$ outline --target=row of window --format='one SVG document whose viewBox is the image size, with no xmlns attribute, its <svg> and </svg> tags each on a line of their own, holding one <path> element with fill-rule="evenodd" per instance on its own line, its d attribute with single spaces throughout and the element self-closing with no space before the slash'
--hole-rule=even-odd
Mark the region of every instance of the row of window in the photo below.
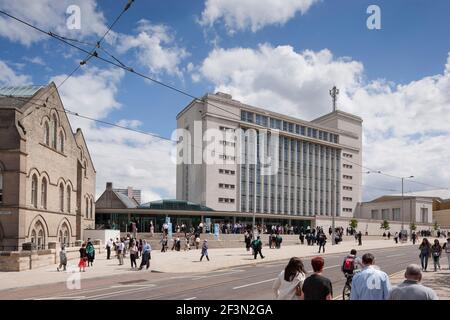
<svg viewBox="0 0 450 320">
<path fill-rule="evenodd" d="M 218 198 L 218 202 L 221 203 L 235 203 L 235 199 L 231 198 L 220 198 L 222 197 Z"/>
<path fill-rule="evenodd" d="M 54 115 L 53 114 L 51 122 L 45 121 L 44 126 L 44 141 L 45 145 L 61 152 L 62 154 L 64 151 L 64 135 L 63 131 L 58 132 L 58 124 L 56 115 Z"/>
<path fill-rule="evenodd" d="M 343 152 L 342 155 L 344 157 L 349 158 L 353 158 L 353 155 L 348 153 Z"/>
<path fill-rule="evenodd" d="M 351 176 L 347 175 L 343 175 L 343 179 L 351 180 L 354 178 Z"/>
<path fill-rule="evenodd" d="M 343 197 L 343 200 L 346 201 L 352 201 L 352 198 L 350 197 Z"/>
<path fill-rule="evenodd" d="M 234 156 L 223 155 L 219 155 L 219 159 L 226 160 L 230 160 L 235 161 L 236 159 L 236 157 Z"/>
<path fill-rule="evenodd" d="M 229 184 L 219 183 L 219 188 L 226 189 L 235 189 L 235 185 L 233 184 Z"/>
<path fill-rule="evenodd" d="M 344 164 L 343 163 L 343 167 L 347 169 L 351 169 L 354 167 L 352 165 Z"/>
<path fill-rule="evenodd" d="M 222 174 L 235 175 L 235 170 L 229 170 L 223 169 L 219 169 L 219 174 Z"/>
<path fill-rule="evenodd" d="M 228 127 L 223 126 L 219 126 L 219 130 L 224 131 L 234 131 L 235 129 Z"/>
<path fill-rule="evenodd" d="M 391 209 L 381 209 L 381 219 L 383 220 L 389 220 L 400 221 L 401 219 L 401 209 L 399 208 L 393 208 L 392 211 L 392 216 L 391 213 Z M 371 211 L 371 218 L 376 220 L 380 219 L 379 211 L 378 209 L 374 209 L 372 210 Z"/>
<path fill-rule="evenodd" d="M 338 143 L 338 135 L 328 132 L 285 121 L 278 119 L 261 115 L 246 111 L 241 110 L 241 121 L 257 124 L 268 128 L 270 123 L 270 128 L 277 129 L 284 131 L 314 138 L 334 143 Z"/>
<path fill-rule="evenodd" d="M 72 211 L 71 204 L 72 203 L 71 199 L 72 191 L 70 185 L 64 188 L 64 184 L 61 182 L 59 186 L 59 212 L 66 212 L 70 213 Z M 40 207 L 47 210 L 48 186 L 48 182 L 46 177 L 43 177 L 41 181 L 40 198 Z M 31 184 L 31 204 L 34 208 L 38 208 L 38 178 L 36 174 L 33 174 Z M 92 219 L 93 219 L 93 200 L 86 197 L 86 217 Z"/>
<path fill-rule="evenodd" d="M 352 190 L 354 189 L 350 186 L 343 186 L 343 190 L 353 191 Z"/>
<path fill-rule="evenodd" d="M 352 208 L 343 208 L 343 210 L 342 208 L 343 212 L 352 212 L 353 211 Z"/>
<path fill-rule="evenodd" d="M 235 147 L 236 143 L 235 142 L 231 142 L 223 140 L 221 140 L 220 139 L 219 144 L 225 145 L 223 146 L 228 146 Z"/>
</svg>

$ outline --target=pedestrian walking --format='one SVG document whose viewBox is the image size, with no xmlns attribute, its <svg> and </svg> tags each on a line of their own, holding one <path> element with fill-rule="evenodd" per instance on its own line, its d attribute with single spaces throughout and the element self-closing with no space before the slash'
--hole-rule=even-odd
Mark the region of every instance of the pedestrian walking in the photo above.
<svg viewBox="0 0 450 320">
<path fill-rule="evenodd" d="M 289 262 L 285 269 L 279 274 L 274 283 L 272 289 L 274 290 L 275 298 L 278 300 L 297 300 L 302 299 L 302 288 L 306 275 L 306 271 L 304 267 L 303 263 L 301 259 L 297 257 L 292 257 Z"/>
<path fill-rule="evenodd" d="M 59 253 L 59 266 L 57 268 L 58 273 L 62 267 L 64 272 L 65 270 L 66 272 L 67 258 L 67 257 L 65 249 L 65 245 L 63 244 Z"/>
<path fill-rule="evenodd" d="M 166 236 L 162 236 L 164 237 L 160 240 L 161 248 L 161 252 L 166 252 L 166 251 L 168 247 L 168 240 Z"/>
<path fill-rule="evenodd" d="M 251 247 L 251 236 L 249 232 L 246 232 L 244 236 L 245 246 L 246 244 L 246 250 L 249 251 L 250 251 Z"/>
<path fill-rule="evenodd" d="M 253 240 L 252 244 L 254 259 L 257 259 L 257 255 L 259 254 L 262 260 L 263 258 L 264 260 L 264 256 L 262 254 L 262 242 L 260 238 L 260 236 L 258 236 L 257 239 Z"/>
<path fill-rule="evenodd" d="M 362 271 L 354 275 L 352 281 L 352 287 L 350 296 L 350 300 L 385 300 L 388 298 L 391 285 L 387 274 L 374 265 L 375 261 L 375 257 L 370 253 L 367 253 L 362 256 L 362 263 L 363 267 Z"/>
<path fill-rule="evenodd" d="M 388 240 L 390 240 L 391 236 L 391 234 L 389 230 L 387 234 Z"/>
<path fill-rule="evenodd" d="M 411 235 L 411 239 L 413 243 L 413 245 L 415 245 L 417 238 L 417 236 L 415 232 L 414 231 Z"/>
<path fill-rule="evenodd" d="M 79 249 L 80 257 L 80 258 L 78 266 L 79 266 L 80 272 L 85 272 L 86 265 L 87 259 L 86 249 L 86 245 L 87 244 L 83 243 L 81 248 Z"/>
<path fill-rule="evenodd" d="M 201 241 L 199 236 L 198 235 L 195 239 L 195 244 L 197 251 L 198 249 L 200 244 L 200 240 Z"/>
<path fill-rule="evenodd" d="M 124 241 L 123 243 L 122 239 L 121 239 L 117 246 L 117 254 L 119 262 L 119 265 L 123 265 L 124 252 L 125 246 Z"/>
<path fill-rule="evenodd" d="M 322 252 L 321 251 L 321 249 L 323 249 L 323 253 L 325 253 L 325 247 L 327 238 L 325 234 L 323 232 L 319 234 L 318 242 L 319 246 L 319 251 L 318 253 Z"/>
<path fill-rule="evenodd" d="M 302 231 L 299 236 L 299 238 L 302 246 L 304 244 L 305 236 Z"/>
<path fill-rule="evenodd" d="M 107 256 L 107 260 L 110 260 L 111 250 L 111 249 L 113 246 L 113 241 L 114 240 L 110 239 L 108 241 L 107 239 L 106 246 Z"/>
<path fill-rule="evenodd" d="M 362 244 L 362 233 L 360 230 L 357 235 L 358 242 L 358 246 L 361 246 Z"/>
<path fill-rule="evenodd" d="M 421 266 L 415 264 L 411 264 L 406 268 L 405 275 L 405 281 L 392 289 L 389 294 L 389 300 L 437 300 L 439 299 L 435 291 L 430 288 L 423 286 L 420 282 L 422 278 Z"/>
<path fill-rule="evenodd" d="M 146 266 L 146 270 L 148 270 L 150 266 L 151 254 L 151 247 L 149 243 L 148 244 L 146 240 L 143 240 L 142 258 L 139 270 L 142 270 L 144 266 Z"/>
<path fill-rule="evenodd" d="M 93 264 L 95 257 L 95 249 L 91 241 L 88 241 L 87 245 L 86 246 L 86 250 L 88 266 L 93 266 Z"/>
<path fill-rule="evenodd" d="M 138 249 L 137 245 L 133 239 L 130 243 L 129 252 L 130 256 L 131 268 L 137 268 L 136 260 L 138 256 Z"/>
<path fill-rule="evenodd" d="M 150 223 L 150 237 L 153 237 L 154 233 L 154 228 L 152 220 Z"/>
<path fill-rule="evenodd" d="M 435 238 L 434 243 L 431 248 L 431 250 L 434 266 L 434 270 L 436 273 L 438 267 L 439 270 L 441 270 L 440 262 L 440 258 L 442 253 L 442 248 L 440 244 L 438 239 L 436 239 Z"/>
<path fill-rule="evenodd" d="M 448 239 L 447 237 L 447 241 L 443 246 L 443 252 L 444 250 L 447 256 L 448 262 L 448 268 L 450 271 L 450 236 Z"/>
<path fill-rule="evenodd" d="M 275 241 L 276 245 L 276 248 L 279 249 L 281 248 L 281 244 L 283 239 L 282 238 L 280 234 L 277 234 L 276 237 Z"/>
<path fill-rule="evenodd" d="M 205 239 L 202 246 L 200 261 L 202 261 L 202 260 L 205 255 L 208 261 L 210 260 L 208 254 L 208 243 L 206 239 Z"/>
<path fill-rule="evenodd" d="M 427 238 L 423 238 L 422 242 L 419 247 L 420 252 L 419 256 L 421 261 L 422 271 L 427 271 L 428 261 L 428 260 L 431 255 L 431 246 Z"/>
<path fill-rule="evenodd" d="M 311 260 L 311 264 L 314 273 L 304 280 L 302 288 L 303 296 L 304 300 L 333 300 L 333 295 L 332 284 L 330 280 L 322 275 L 323 270 L 324 266 L 324 259 L 321 257 L 316 257 Z"/>
</svg>

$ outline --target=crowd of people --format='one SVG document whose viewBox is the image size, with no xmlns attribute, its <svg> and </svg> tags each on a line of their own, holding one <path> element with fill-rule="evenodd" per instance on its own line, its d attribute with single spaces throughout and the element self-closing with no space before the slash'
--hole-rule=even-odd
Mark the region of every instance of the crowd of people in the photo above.
<svg viewBox="0 0 450 320">
<path fill-rule="evenodd" d="M 445 243 L 441 246 L 439 239 L 434 239 L 433 246 L 425 237 L 419 247 L 421 266 L 414 264 L 408 265 L 404 274 L 405 280 L 397 286 L 392 286 L 388 275 L 375 265 L 375 258 L 373 254 L 369 253 L 364 254 L 361 258 L 357 257 L 357 252 L 354 248 L 344 259 L 341 268 L 346 277 L 350 277 L 351 285 L 350 300 L 437 300 L 438 296 L 435 291 L 421 284 L 423 272 L 427 272 L 428 257 L 433 257 L 434 271 L 440 270 L 440 257 L 445 252 L 450 267 L 450 236 Z M 302 260 L 297 257 L 292 257 L 285 268 L 278 276 L 273 284 L 275 298 L 281 300 L 333 300 L 333 291 L 332 282 L 323 275 L 325 260 L 321 257 L 314 257 L 311 261 L 313 273 L 308 276 Z"/>
</svg>

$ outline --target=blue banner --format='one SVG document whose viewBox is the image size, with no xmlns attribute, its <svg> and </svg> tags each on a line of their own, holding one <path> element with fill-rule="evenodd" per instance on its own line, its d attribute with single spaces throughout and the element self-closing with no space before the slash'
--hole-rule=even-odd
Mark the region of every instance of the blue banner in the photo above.
<svg viewBox="0 0 450 320">
<path fill-rule="evenodd" d="M 166 223 L 168 224 L 168 240 L 172 239 L 172 224 L 171 222 Z M 170 221 L 170 217 L 169 220 Z"/>
<path fill-rule="evenodd" d="M 218 240 L 219 234 L 219 224 L 215 223 L 214 226 L 214 235 L 216 240 Z"/>
</svg>

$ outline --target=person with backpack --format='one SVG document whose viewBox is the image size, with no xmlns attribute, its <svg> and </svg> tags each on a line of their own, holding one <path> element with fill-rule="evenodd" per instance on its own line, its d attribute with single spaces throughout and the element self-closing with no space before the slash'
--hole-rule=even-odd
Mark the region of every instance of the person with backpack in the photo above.
<svg viewBox="0 0 450 320">
<path fill-rule="evenodd" d="M 345 274 L 349 275 L 353 275 L 355 270 L 362 266 L 361 260 L 357 257 L 357 251 L 354 249 L 352 249 L 349 255 L 344 258 L 343 264 L 341 268 L 341 271 Z"/>
<path fill-rule="evenodd" d="M 276 244 L 276 248 L 279 249 L 281 248 L 281 244 L 283 239 L 282 238 L 280 234 L 277 234 L 275 242 Z"/>
<path fill-rule="evenodd" d="M 89 238 L 86 247 L 86 251 L 88 264 L 88 268 L 90 266 L 93 266 L 93 262 L 95 258 L 95 249 L 91 241 L 90 242 Z"/>
<path fill-rule="evenodd" d="M 259 254 L 262 260 L 263 258 L 264 260 L 264 256 L 262 254 L 262 243 L 260 239 L 260 236 L 258 236 L 257 239 L 253 240 L 252 245 L 254 255 L 254 259 L 257 259 L 258 252 Z"/>
</svg>

